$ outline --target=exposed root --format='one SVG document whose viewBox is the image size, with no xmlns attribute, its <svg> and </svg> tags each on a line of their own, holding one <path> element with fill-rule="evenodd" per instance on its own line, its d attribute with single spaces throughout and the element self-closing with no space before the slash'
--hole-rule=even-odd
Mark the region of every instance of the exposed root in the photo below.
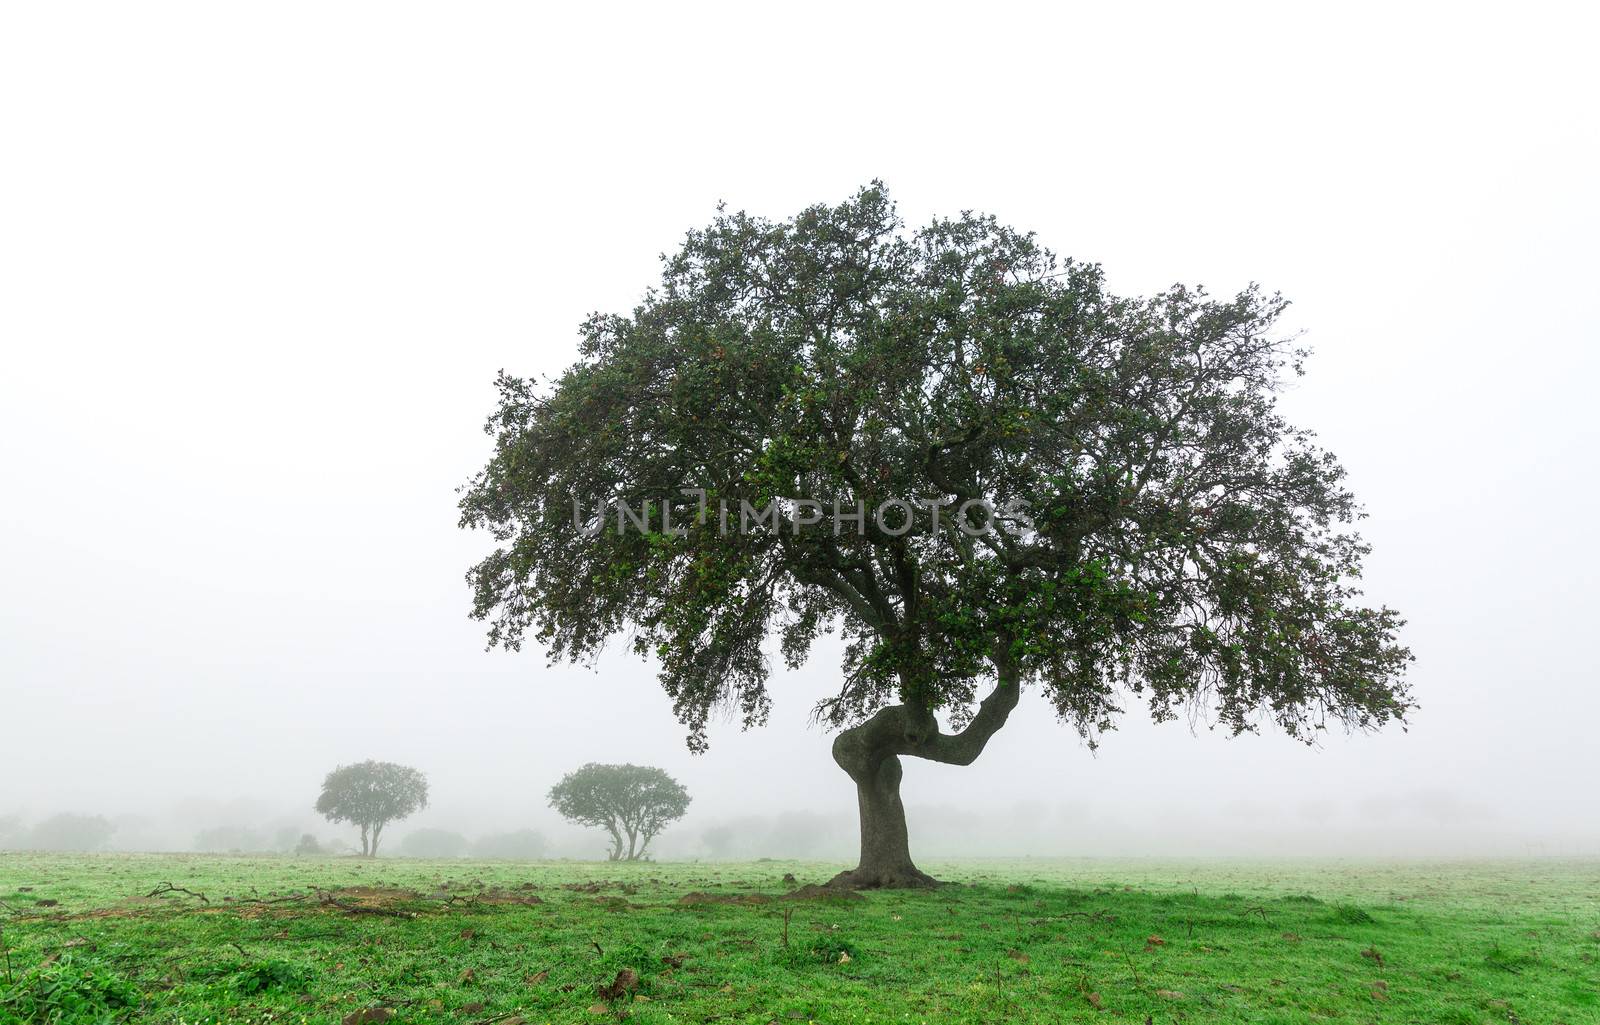
<svg viewBox="0 0 1600 1025">
<path fill-rule="evenodd" d="M 940 882 L 911 865 L 890 869 L 872 869 L 859 867 L 855 869 L 839 873 L 826 884 L 828 888 L 849 890 L 872 889 L 929 889 L 939 887 Z"/>
</svg>

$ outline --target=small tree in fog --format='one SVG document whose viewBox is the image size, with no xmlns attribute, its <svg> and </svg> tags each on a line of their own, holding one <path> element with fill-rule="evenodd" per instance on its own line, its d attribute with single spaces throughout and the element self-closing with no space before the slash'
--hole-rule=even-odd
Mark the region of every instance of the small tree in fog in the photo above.
<svg viewBox="0 0 1600 1025">
<path fill-rule="evenodd" d="M 476 857 L 500 860 L 539 860 L 545 856 L 546 840 L 542 834 L 532 828 L 485 836 L 473 843 L 472 852 Z"/>
<path fill-rule="evenodd" d="M 650 841 L 666 826 L 684 815 L 691 799 L 686 790 L 660 768 L 590 763 L 568 775 L 549 792 L 550 805 L 569 821 L 608 830 L 613 840 L 607 856 L 611 860 L 637 860 L 643 857 Z"/>
<path fill-rule="evenodd" d="M 735 837 L 735 831 L 728 825 L 719 825 L 706 829 L 702 834 L 702 841 L 711 857 L 718 859 L 726 858 L 731 850 Z"/>
<path fill-rule="evenodd" d="M 298 856 L 313 856 L 323 854 L 323 847 L 314 835 L 308 833 L 302 835 L 294 847 L 294 854 Z"/>
<path fill-rule="evenodd" d="M 424 774 L 413 768 L 393 763 L 368 760 L 354 765 L 337 767 L 326 776 L 315 809 L 333 822 L 350 822 L 360 827 L 363 857 L 376 857 L 383 828 L 392 821 L 403 819 L 428 805 L 428 784 Z"/>
<path fill-rule="evenodd" d="M 404 836 L 400 843 L 399 851 L 404 857 L 438 859 L 463 857 L 467 854 L 468 840 L 460 834 L 449 830 L 431 828 L 414 831 Z"/>
<path fill-rule="evenodd" d="M 202 852 L 240 852 L 251 853 L 265 851 L 271 849 L 266 837 L 260 832 L 246 827 L 230 826 L 220 826 L 202 830 L 197 834 L 193 843 L 193 849 Z"/>
</svg>

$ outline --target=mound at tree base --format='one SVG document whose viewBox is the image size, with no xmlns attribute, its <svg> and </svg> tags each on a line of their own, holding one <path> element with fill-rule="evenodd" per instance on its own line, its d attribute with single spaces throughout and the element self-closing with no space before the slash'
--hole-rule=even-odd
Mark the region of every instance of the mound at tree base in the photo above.
<svg viewBox="0 0 1600 1025">
<path fill-rule="evenodd" d="M 824 888 L 836 890 L 888 889 L 932 889 L 942 885 L 940 881 L 911 866 L 905 868 L 884 870 L 859 868 L 842 872 L 830 879 Z"/>
</svg>

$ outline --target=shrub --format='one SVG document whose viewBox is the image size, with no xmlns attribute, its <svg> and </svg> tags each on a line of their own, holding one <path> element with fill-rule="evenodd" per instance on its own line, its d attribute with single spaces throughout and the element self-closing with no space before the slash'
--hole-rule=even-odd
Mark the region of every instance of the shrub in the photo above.
<svg viewBox="0 0 1600 1025">
<path fill-rule="evenodd" d="M 53 962 L 35 967 L 17 979 L 0 1000 L 0 1020 L 12 1020 L 53 1025 L 99 1025 L 126 1017 L 139 1007 L 142 995 L 134 985 L 103 966 L 68 954 Z"/>
<path fill-rule="evenodd" d="M 1359 907 L 1349 904 L 1337 904 L 1333 910 L 1333 916 L 1336 921 L 1345 924 L 1372 924 L 1374 920 L 1371 915 Z"/>
</svg>

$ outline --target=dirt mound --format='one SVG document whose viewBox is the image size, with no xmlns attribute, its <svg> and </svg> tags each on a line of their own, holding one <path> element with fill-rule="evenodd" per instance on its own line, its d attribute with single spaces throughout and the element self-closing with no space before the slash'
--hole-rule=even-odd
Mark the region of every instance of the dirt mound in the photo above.
<svg viewBox="0 0 1600 1025">
<path fill-rule="evenodd" d="M 795 900 L 816 900 L 861 901 L 865 898 L 859 893 L 851 889 L 829 885 L 807 884 L 785 895 L 782 899 Z"/>
</svg>

